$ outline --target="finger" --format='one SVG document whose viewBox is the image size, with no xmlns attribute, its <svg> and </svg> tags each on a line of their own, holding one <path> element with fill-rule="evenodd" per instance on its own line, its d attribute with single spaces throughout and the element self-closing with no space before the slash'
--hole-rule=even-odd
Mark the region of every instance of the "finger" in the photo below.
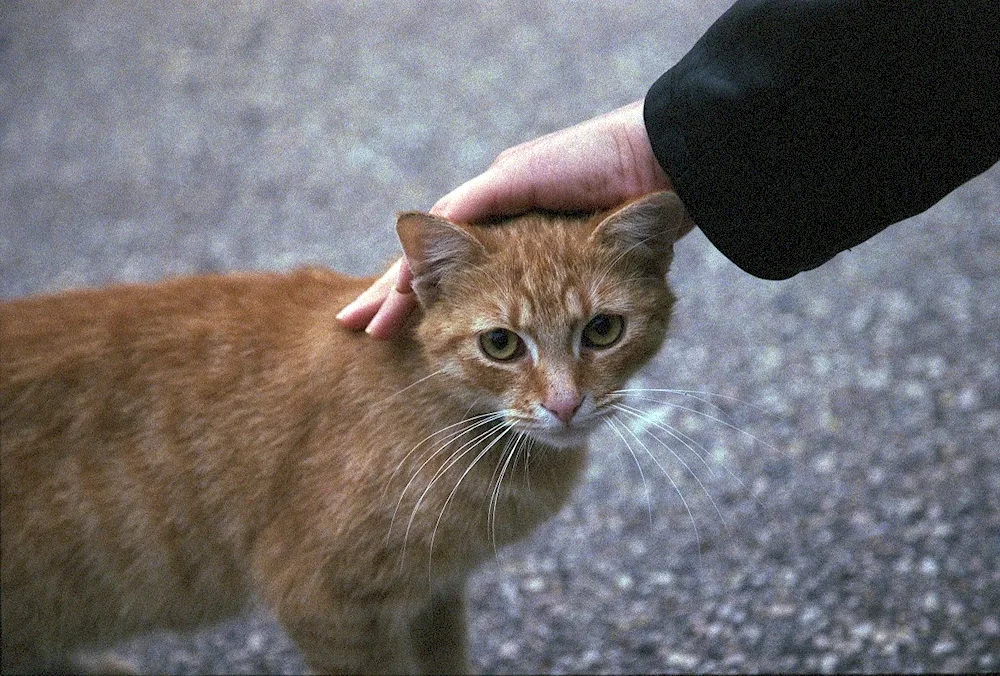
<svg viewBox="0 0 1000 676">
<path fill-rule="evenodd" d="M 491 186 L 489 179 L 490 169 L 486 172 L 464 183 L 440 199 L 430 210 L 430 214 L 456 222 L 470 222 L 482 219 L 495 214 L 495 203 L 491 196 Z"/>
<path fill-rule="evenodd" d="M 402 258 L 392 266 L 375 282 L 354 300 L 346 306 L 335 316 L 345 327 L 355 330 L 363 329 L 370 322 L 386 299 L 393 288 L 399 275 L 399 268 L 402 263 Z"/>
<path fill-rule="evenodd" d="M 440 199 L 431 209 L 431 214 L 456 222 L 465 223 L 473 222 L 496 216 L 513 215 L 525 212 L 535 206 L 535 186 L 522 175 L 510 172 L 498 165 L 494 165 L 478 176 L 461 185 Z"/>
<path fill-rule="evenodd" d="M 416 295 L 412 291 L 408 293 L 401 293 L 395 289 L 391 289 L 389 294 L 367 326 L 366 333 L 374 339 L 383 340 L 390 338 L 398 332 L 408 316 L 417 305 Z"/>
<path fill-rule="evenodd" d="M 413 292 L 412 285 L 413 275 L 412 270 L 405 256 L 397 261 L 398 271 L 394 286 L 395 290 L 404 294 Z"/>
</svg>

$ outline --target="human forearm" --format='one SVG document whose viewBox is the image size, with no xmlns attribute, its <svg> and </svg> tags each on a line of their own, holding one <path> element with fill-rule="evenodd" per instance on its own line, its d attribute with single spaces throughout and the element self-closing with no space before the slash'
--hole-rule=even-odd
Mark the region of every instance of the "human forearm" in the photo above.
<svg viewBox="0 0 1000 676">
<path fill-rule="evenodd" d="M 750 273 L 767 278 L 783 278 L 816 266 L 897 221 L 924 210 L 966 180 L 984 171 L 1000 158 L 999 14 L 991 2 L 938 3 L 776 2 L 755 0 L 739 2 L 717 21 L 689 53 L 651 88 L 646 100 L 645 119 L 652 147 L 696 223 L 722 252 Z"/>
</svg>

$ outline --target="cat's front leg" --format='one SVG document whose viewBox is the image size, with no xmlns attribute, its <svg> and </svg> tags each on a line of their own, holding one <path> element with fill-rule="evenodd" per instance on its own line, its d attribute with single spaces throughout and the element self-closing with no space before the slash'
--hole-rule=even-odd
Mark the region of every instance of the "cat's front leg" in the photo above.
<svg viewBox="0 0 1000 676">
<path fill-rule="evenodd" d="M 317 674 L 411 674 L 419 672 L 413 657 L 409 629 L 408 616 L 396 608 L 372 604 L 353 604 L 332 612 L 324 617 L 282 617 L 281 621 L 292 640 L 298 645 L 309 668 Z"/>
<path fill-rule="evenodd" d="M 471 673 L 468 665 L 465 590 L 464 580 L 441 589 L 432 596 L 427 604 L 414 619 L 411 626 L 411 635 L 419 672 L 430 674 L 462 674 Z"/>
</svg>

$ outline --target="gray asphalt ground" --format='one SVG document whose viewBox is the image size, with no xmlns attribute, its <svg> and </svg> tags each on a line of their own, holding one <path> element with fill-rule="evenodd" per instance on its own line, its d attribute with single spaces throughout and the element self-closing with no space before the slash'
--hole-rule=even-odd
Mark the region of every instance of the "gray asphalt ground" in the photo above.
<svg viewBox="0 0 1000 676">
<path fill-rule="evenodd" d="M 608 435 L 595 439 L 592 470 L 570 506 L 531 540 L 504 552 L 476 576 L 470 590 L 472 661 L 483 672 L 844 671 L 1000 671 L 1000 171 L 996 166 L 919 217 L 896 226 L 819 269 L 776 284 L 751 278 L 724 259 L 697 231 L 679 245 L 672 278 L 681 298 L 672 340 L 644 377 L 645 386 L 709 392 L 713 395 L 663 395 L 662 420 L 693 438 L 689 449 L 659 431 L 677 455 L 644 436 L 661 469 L 635 444 L 642 474 L 621 442 Z M 356 274 L 375 272 L 398 252 L 392 229 L 397 210 L 429 207 L 442 193 L 481 170 L 504 148 L 639 98 L 729 4 L 726 0 L 628 3 L 316 2 L 7 2 L 0 3 L 0 297 L 202 271 L 324 264 Z M 158 634 L 118 648 L 149 672 L 295 672 L 304 667 L 293 645 L 263 613 L 191 635 Z"/>
</svg>

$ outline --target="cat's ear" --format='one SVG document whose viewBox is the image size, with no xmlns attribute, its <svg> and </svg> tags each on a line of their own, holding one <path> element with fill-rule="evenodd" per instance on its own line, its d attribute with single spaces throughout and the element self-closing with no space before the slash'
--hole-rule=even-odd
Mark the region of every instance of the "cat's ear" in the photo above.
<svg viewBox="0 0 1000 676">
<path fill-rule="evenodd" d="M 601 245 L 645 260 L 665 274 L 671 262 L 673 244 L 694 226 L 689 218 L 679 197 L 672 190 L 648 194 L 627 204 L 606 216 L 598 225 L 590 237 Z"/>
<path fill-rule="evenodd" d="M 476 262 L 486 253 L 481 243 L 462 227 L 443 219 L 419 212 L 404 212 L 398 216 L 396 231 L 414 276 L 412 285 L 420 303 L 426 307 L 436 298 L 438 288 L 442 280 L 453 271 Z"/>
</svg>

